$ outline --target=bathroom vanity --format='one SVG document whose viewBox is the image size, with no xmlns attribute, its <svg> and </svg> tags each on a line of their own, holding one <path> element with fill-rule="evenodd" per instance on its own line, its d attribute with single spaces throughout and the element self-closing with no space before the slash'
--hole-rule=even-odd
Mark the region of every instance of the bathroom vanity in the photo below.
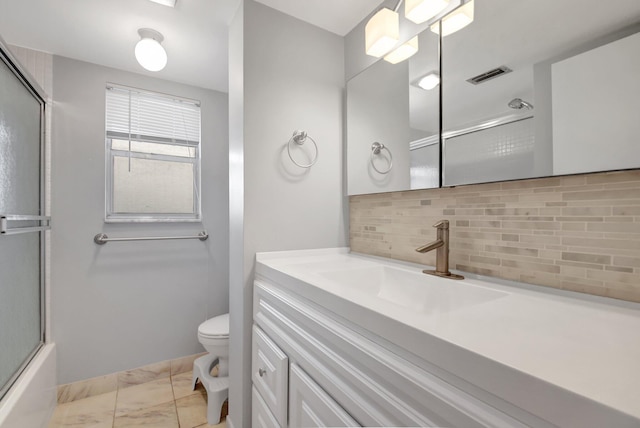
<svg viewBox="0 0 640 428">
<path fill-rule="evenodd" d="M 352 426 L 531 427 L 640 427 L 640 305 L 468 275 L 462 282 L 421 274 L 423 266 L 349 253 L 348 249 L 327 249 L 257 254 L 254 294 L 253 357 L 252 365 L 253 427 Z"/>
</svg>

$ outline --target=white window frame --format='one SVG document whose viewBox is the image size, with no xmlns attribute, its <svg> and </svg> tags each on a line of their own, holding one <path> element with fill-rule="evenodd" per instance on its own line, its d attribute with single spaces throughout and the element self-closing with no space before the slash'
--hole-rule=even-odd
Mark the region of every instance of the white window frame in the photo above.
<svg viewBox="0 0 640 428">
<path fill-rule="evenodd" d="M 158 137 L 120 132 L 108 131 L 105 125 L 105 168 L 106 172 L 105 199 L 105 223 L 136 223 L 159 222 L 202 222 L 201 199 L 201 134 L 199 135 L 197 144 L 193 142 L 171 138 Z M 181 213 L 117 213 L 113 212 L 114 190 L 114 167 L 115 157 L 129 157 L 133 158 L 186 163 L 193 164 L 194 181 L 193 194 L 194 213 Z M 185 146 L 195 149 L 195 154 L 194 158 L 186 157 L 126 151 L 111 148 L 113 140 L 119 140 L 163 144 L 174 146 Z M 137 89 L 108 83 L 107 91 L 113 89 L 128 91 L 133 93 L 148 94 L 158 97 L 162 97 L 180 102 L 188 102 L 200 107 L 199 101 Z"/>
</svg>

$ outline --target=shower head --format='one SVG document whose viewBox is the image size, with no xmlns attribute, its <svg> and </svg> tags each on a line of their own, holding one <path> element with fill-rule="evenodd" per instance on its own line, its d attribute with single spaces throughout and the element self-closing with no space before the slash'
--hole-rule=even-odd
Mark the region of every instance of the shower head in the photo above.
<svg viewBox="0 0 640 428">
<path fill-rule="evenodd" d="M 509 102 L 508 105 L 510 108 L 519 110 L 525 108 L 523 109 L 531 110 L 534 108 L 532 104 L 519 98 L 515 98 Z"/>
</svg>

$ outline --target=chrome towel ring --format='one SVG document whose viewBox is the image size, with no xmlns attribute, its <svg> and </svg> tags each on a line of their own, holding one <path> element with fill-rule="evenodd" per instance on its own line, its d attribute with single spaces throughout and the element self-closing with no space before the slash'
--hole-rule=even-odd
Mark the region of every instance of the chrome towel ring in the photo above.
<svg viewBox="0 0 640 428">
<path fill-rule="evenodd" d="M 374 142 L 371 147 L 371 154 L 370 159 L 371 165 L 375 171 L 381 174 L 386 174 L 390 172 L 392 168 L 393 164 L 393 159 L 392 154 L 389 149 L 382 144 L 378 142 Z M 376 167 L 374 162 L 375 156 L 381 154 L 382 150 L 386 150 L 388 154 L 388 162 L 389 164 L 387 170 L 381 170 Z"/>
<path fill-rule="evenodd" d="M 309 168 L 315 164 L 317 160 L 319 152 L 318 147 L 315 141 L 312 137 L 308 136 L 307 132 L 302 130 L 295 130 L 287 145 L 287 150 L 289 157 L 293 163 L 302 168 Z M 300 146 L 301 146 L 305 143 L 308 138 L 313 144 L 315 149 L 315 154 L 309 164 L 302 164 L 297 162 L 293 157 L 291 153 L 291 146 L 292 142 Z"/>
</svg>

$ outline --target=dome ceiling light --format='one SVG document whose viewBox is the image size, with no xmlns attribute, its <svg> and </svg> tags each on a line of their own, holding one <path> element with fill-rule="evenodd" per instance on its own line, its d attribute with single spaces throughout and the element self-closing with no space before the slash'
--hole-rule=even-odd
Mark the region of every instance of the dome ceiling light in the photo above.
<svg viewBox="0 0 640 428">
<path fill-rule="evenodd" d="M 141 38 L 141 40 L 135 45 L 135 57 L 140 65 L 147 70 L 156 72 L 161 70 L 167 65 L 167 54 L 161 43 L 164 39 L 161 33 L 152 29 L 144 28 L 137 31 Z"/>
<path fill-rule="evenodd" d="M 165 6 L 171 7 L 174 8 L 177 0 L 149 0 L 151 1 Z"/>
</svg>

